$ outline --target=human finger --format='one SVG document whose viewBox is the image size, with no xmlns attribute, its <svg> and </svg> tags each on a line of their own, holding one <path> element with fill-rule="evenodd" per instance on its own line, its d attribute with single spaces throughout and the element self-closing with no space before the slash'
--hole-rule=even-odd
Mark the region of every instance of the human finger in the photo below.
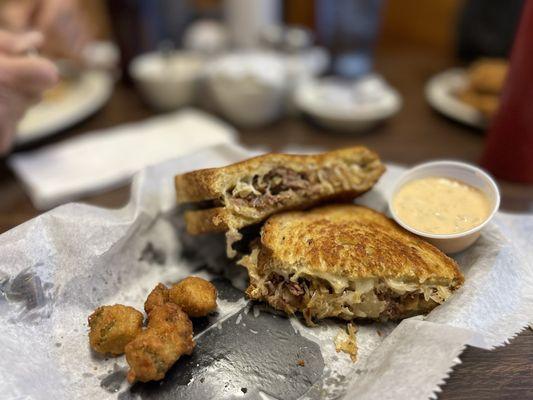
<svg viewBox="0 0 533 400">
<path fill-rule="evenodd" d="M 31 50 L 37 49 L 41 47 L 44 41 L 44 36 L 41 32 L 35 31 L 19 34 L 0 30 L 0 52 L 7 54 L 16 55 L 25 53 Z"/>
<path fill-rule="evenodd" d="M 27 94 L 38 94 L 58 83 L 58 71 L 56 66 L 50 61 L 41 57 L 10 57 L 0 56 L 0 84 L 1 84 L 14 90 L 23 92 Z"/>
</svg>

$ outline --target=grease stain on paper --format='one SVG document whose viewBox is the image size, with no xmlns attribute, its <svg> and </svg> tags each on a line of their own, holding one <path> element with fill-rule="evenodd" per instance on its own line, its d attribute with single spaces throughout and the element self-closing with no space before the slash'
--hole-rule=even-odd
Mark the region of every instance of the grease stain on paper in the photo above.
<svg viewBox="0 0 533 400">
<path fill-rule="evenodd" d="M 52 283 L 43 282 L 37 273 L 30 268 L 26 268 L 15 276 L 11 277 L 6 274 L 2 274 L 0 278 L 0 314 L 4 313 L 11 309 L 19 312 L 8 320 L 13 323 L 22 322 L 37 322 L 44 318 L 48 318 L 52 312 L 53 295 L 52 291 L 53 287 Z"/>
</svg>

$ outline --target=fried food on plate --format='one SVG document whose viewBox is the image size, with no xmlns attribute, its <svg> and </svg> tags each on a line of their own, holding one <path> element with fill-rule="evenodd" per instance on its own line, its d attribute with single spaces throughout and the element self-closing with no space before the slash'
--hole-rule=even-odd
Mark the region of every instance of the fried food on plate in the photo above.
<svg viewBox="0 0 533 400">
<path fill-rule="evenodd" d="M 464 279 L 455 261 L 430 244 L 410 233 L 382 214 L 368 208 L 351 204 L 325 206 L 306 212 L 288 212 L 272 216 L 262 228 L 260 240 L 249 256 L 243 258 L 240 263 L 248 269 L 250 280 L 247 295 L 254 300 L 265 301 L 275 308 L 290 314 L 302 312 L 308 325 L 316 319 L 335 317 L 350 320 L 357 318 L 366 318 L 380 320 L 396 320 L 429 311 L 444 301 L 462 284 Z"/>
<path fill-rule="evenodd" d="M 500 96 L 506 79 L 508 68 L 508 62 L 503 59 L 480 59 L 472 64 L 467 71 L 467 85 L 456 93 L 458 99 L 476 109 L 482 113 L 488 118 L 492 117 L 498 109 L 500 101 Z"/>
<path fill-rule="evenodd" d="M 481 93 L 477 92 L 470 87 L 467 88 L 457 93 L 457 97 L 463 102 L 473 107 L 482 113 L 489 118 L 493 116 L 498 109 L 500 101 L 497 95 Z"/>
<path fill-rule="evenodd" d="M 205 280 L 198 277 L 191 276 L 172 286 L 169 292 L 169 300 L 178 305 L 191 317 L 201 317 L 206 316 L 217 308 L 217 291 L 213 284 Z"/>
<path fill-rule="evenodd" d="M 195 347 L 192 324 L 187 315 L 176 305 L 172 303 L 154 306 L 150 313 L 148 321 L 148 327 L 126 346 L 125 351 L 127 361 L 130 367 L 127 378 L 130 383 L 137 381 L 145 382 L 163 379 L 168 370 L 183 354 L 190 355 Z"/>
<path fill-rule="evenodd" d="M 328 200 L 339 199 L 352 199 L 372 188 L 386 169 L 376 154 L 364 147 L 353 147 L 315 155 L 267 154 L 224 167 L 200 170 L 176 176 L 175 181 L 178 203 L 192 205 L 197 208 L 184 213 L 188 232 L 194 235 L 213 232 L 226 232 L 228 255 L 233 258 L 236 254 L 231 245 L 243 237 L 237 230 L 263 221 L 271 215 L 285 210 L 306 208 Z"/>
<path fill-rule="evenodd" d="M 65 99 L 74 84 L 73 82 L 63 79 L 57 84 L 57 85 L 43 93 L 43 100 L 50 103 L 53 102 L 59 102 Z"/>
<path fill-rule="evenodd" d="M 479 93 L 498 95 L 501 93 L 504 85 L 508 70 L 508 63 L 506 59 L 488 58 L 484 58 L 473 63 L 468 70 L 468 77 L 471 89 Z"/>
<path fill-rule="evenodd" d="M 143 317 L 142 313 L 131 307 L 118 304 L 111 306 L 102 306 L 96 309 L 91 315 L 88 320 L 90 329 L 89 336 L 90 345 L 93 350 L 100 353 L 105 354 L 119 355 L 124 353 L 125 346 L 135 338 L 142 331 Z"/>
<path fill-rule="evenodd" d="M 163 283 L 159 283 L 152 291 L 148 296 L 144 304 L 144 309 L 148 316 L 154 307 L 163 305 L 169 301 L 168 289 Z"/>
</svg>

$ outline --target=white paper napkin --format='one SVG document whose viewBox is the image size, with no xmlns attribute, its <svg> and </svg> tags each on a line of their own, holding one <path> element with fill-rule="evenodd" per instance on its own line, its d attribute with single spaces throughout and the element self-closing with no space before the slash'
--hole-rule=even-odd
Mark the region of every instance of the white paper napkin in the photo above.
<svg viewBox="0 0 533 400">
<path fill-rule="evenodd" d="M 190 109 L 138 122 L 95 132 L 35 151 L 14 154 L 9 160 L 9 164 L 17 176 L 22 180 L 35 207 L 45 209 L 93 193 L 121 185 L 128 181 L 135 173 L 145 167 L 174 157 L 192 153 L 204 147 L 235 141 L 235 132 L 230 126 L 205 113 Z"/>
</svg>

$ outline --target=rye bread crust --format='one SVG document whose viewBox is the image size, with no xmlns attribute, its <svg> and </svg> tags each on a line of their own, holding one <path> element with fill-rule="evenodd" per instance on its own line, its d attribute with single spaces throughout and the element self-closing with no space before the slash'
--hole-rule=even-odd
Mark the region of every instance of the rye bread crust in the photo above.
<svg viewBox="0 0 533 400">
<path fill-rule="evenodd" d="M 371 162 L 380 159 L 376 153 L 362 146 L 346 148 L 314 155 L 301 155 L 269 153 L 223 167 L 198 170 L 175 176 L 175 184 L 178 204 L 190 203 L 221 198 L 228 187 L 235 184 L 243 175 L 265 173 L 277 166 L 284 166 L 292 168 L 298 171 L 305 171 L 309 165 L 315 164 L 319 166 L 335 161 Z M 382 174 L 386 168 L 382 166 Z"/>
<path fill-rule="evenodd" d="M 364 147 L 353 147 L 315 155 L 267 154 L 224 167 L 199 170 L 176 176 L 175 182 L 178 204 L 195 203 L 213 200 L 222 205 L 206 210 L 187 211 L 185 215 L 189 234 L 197 234 L 234 230 L 260 222 L 275 213 L 288 210 L 303 209 L 328 201 L 352 199 L 370 189 L 386 169 L 375 153 Z M 325 168 L 333 168 L 340 165 L 351 165 L 356 167 L 358 171 L 349 171 L 344 178 L 350 183 L 331 190 L 318 191 L 312 194 L 301 195 L 295 194 L 292 199 L 263 210 L 256 210 L 253 216 L 249 213 L 236 211 L 234 207 L 228 206 L 227 195 L 240 181 L 255 176 L 263 176 L 278 168 L 287 168 L 298 173 L 302 173 Z"/>
<path fill-rule="evenodd" d="M 460 286 L 464 280 L 456 262 L 429 243 L 410 233 L 382 214 L 369 208 L 350 204 L 320 207 L 306 212 L 289 212 L 276 215 L 268 219 L 262 229 L 258 271 L 273 270 L 289 272 L 303 268 L 311 274 L 329 274 L 351 280 L 373 278 L 398 280 L 404 282 L 430 283 L 454 286 Z"/>
</svg>

